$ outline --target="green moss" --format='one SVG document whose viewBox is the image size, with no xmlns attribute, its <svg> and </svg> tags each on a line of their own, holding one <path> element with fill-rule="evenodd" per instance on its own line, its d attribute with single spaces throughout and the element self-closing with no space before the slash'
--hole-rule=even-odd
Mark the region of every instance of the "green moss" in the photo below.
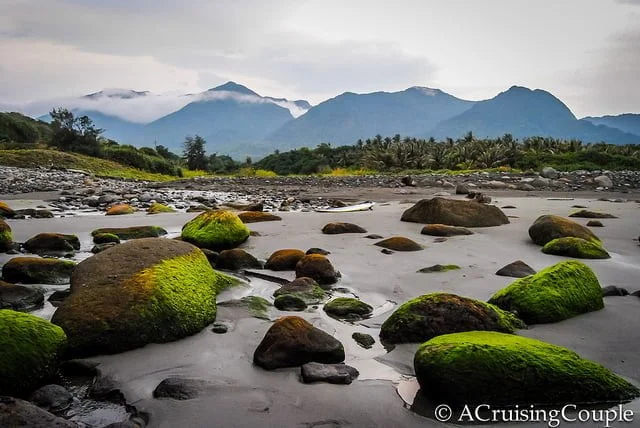
<svg viewBox="0 0 640 428">
<path fill-rule="evenodd" d="M 603 248 L 599 242 L 595 241 L 588 241 L 580 238 L 572 237 L 556 238 L 543 246 L 542 252 L 546 254 L 576 258 L 591 259 L 606 259 L 610 258 L 609 253 Z"/>
<path fill-rule="evenodd" d="M 492 405 L 537 404 L 544 405 L 612 403 L 631 400 L 640 394 L 637 388 L 599 364 L 582 358 L 573 351 L 536 340 L 502 333 L 473 331 L 439 336 L 423 344 L 415 354 L 414 363 L 417 379 L 424 393 L 437 402 L 458 405 L 473 405 L 481 403 Z"/>
<path fill-rule="evenodd" d="M 423 342 L 437 336 L 459 332 L 478 330 L 485 330 L 512 333 L 516 330 L 526 327 L 524 323 L 512 313 L 504 311 L 496 306 L 480 301 L 447 293 L 431 293 L 410 300 L 400 306 L 382 325 L 380 335 L 381 339 L 386 343 Z"/>
<path fill-rule="evenodd" d="M 496 305 L 505 310 L 517 312 L 520 318 L 529 324 L 546 323 L 560 321 L 584 313 L 604 308 L 600 284 L 593 271 L 586 265 L 578 261 L 563 261 L 534 274 L 517 280 L 507 287 L 494 294 L 489 302 Z"/>
<path fill-rule="evenodd" d="M 76 263 L 72 261 L 52 258 L 26 257 L 15 257 L 10 260 L 3 266 L 2 271 L 3 278 L 10 282 L 19 282 L 29 284 L 36 284 L 40 283 L 49 284 L 61 284 L 69 282 L 69 278 L 75 267 Z"/>
<path fill-rule="evenodd" d="M 147 214 L 167 213 L 174 212 L 176 211 L 173 208 L 163 204 L 155 202 L 150 206 L 149 206 L 147 210 Z"/>
<path fill-rule="evenodd" d="M 166 230 L 158 226 L 132 226 L 134 227 L 120 228 L 102 228 L 92 231 L 91 235 L 94 237 L 100 234 L 111 234 L 116 235 L 119 239 L 124 240 L 136 239 L 152 237 L 159 237 L 167 234 Z"/>
<path fill-rule="evenodd" d="M 4 220 L 0 219 L 0 251 L 5 251 L 9 250 L 12 246 L 13 241 L 12 232 L 10 227 Z"/>
<path fill-rule="evenodd" d="M 307 308 L 307 305 L 304 300 L 297 296 L 289 294 L 282 294 L 275 298 L 274 302 L 274 306 L 278 309 L 284 311 L 301 311 Z"/>
<path fill-rule="evenodd" d="M 292 291 L 286 288 L 286 286 L 274 292 L 274 296 L 277 297 L 281 295 L 289 295 L 294 296 L 302 300 L 308 304 L 316 304 L 326 299 L 327 295 L 325 291 L 320 287 L 318 285 L 314 285 L 311 290 L 307 291 Z"/>
<path fill-rule="evenodd" d="M 182 239 L 195 245 L 200 247 L 218 251 L 237 247 L 249 237 L 250 231 L 237 215 L 228 211 L 212 211 L 208 212 L 204 212 L 183 226 L 182 232 Z"/>
<path fill-rule="evenodd" d="M 333 316 L 342 318 L 355 316 L 360 317 L 371 314 L 373 307 L 355 298 L 340 297 L 332 300 L 325 305 L 323 309 L 328 314 Z"/>
<path fill-rule="evenodd" d="M 454 264 L 447 265 L 443 265 L 438 264 L 418 270 L 419 273 L 445 272 L 453 270 L 458 270 L 461 268 L 457 265 L 452 265 Z"/>
<path fill-rule="evenodd" d="M 357 344 L 363 348 L 368 349 L 369 349 L 375 344 L 375 340 L 371 335 L 357 332 L 352 333 L 352 337 L 356 342 Z"/>
<path fill-rule="evenodd" d="M 93 241 L 95 244 L 116 243 L 120 243 L 120 239 L 117 234 L 107 233 L 99 233 L 94 235 L 93 236 Z"/>
<path fill-rule="evenodd" d="M 268 310 L 271 305 L 269 301 L 261 297 L 257 296 L 246 296 L 241 299 L 241 301 L 247 304 L 247 308 L 252 315 L 257 318 L 264 319 L 269 319 L 268 314 Z"/>
<path fill-rule="evenodd" d="M 0 395 L 24 396 L 54 375 L 57 369 L 59 358 L 63 354 L 66 343 L 66 336 L 62 329 L 36 316 L 10 310 L 0 310 L 0 380 Z"/>
</svg>

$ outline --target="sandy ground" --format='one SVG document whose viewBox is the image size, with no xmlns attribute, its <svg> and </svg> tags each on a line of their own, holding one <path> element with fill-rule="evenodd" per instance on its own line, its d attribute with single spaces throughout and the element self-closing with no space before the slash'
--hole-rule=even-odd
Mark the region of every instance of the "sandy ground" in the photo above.
<svg viewBox="0 0 640 428">
<path fill-rule="evenodd" d="M 543 254 L 528 238 L 527 229 L 538 216 L 544 214 L 568 215 L 574 203 L 614 214 L 620 218 L 602 220 L 606 227 L 594 229 L 612 256 L 609 260 L 585 261 L 596 273 L 602 285 L 616 285 L 634 291 L 640 289 L 640 250 L 638 244 L 640 205 L 635 202 L 613 203 L 593 199 L 611 194 L 585 195 L 572 193 L 572 201 L 551 201 L 544 198 L 493 192 L 496 206 L 514 205 L 518 208 L 504 210 L 512 224 L 491 228 L 474 229 L 476 235 L 450 238 L 441 244 L 420 233 L 421 224 L 400 222 L 401 213 L 412 205 L 399 199 L 418 200 L 420 195 L 405 194 L 388 203 L 379 202 L 373 211 L 336 214 L 304 213 L 282 213 L 283 221 L 252 224 L 251 228 L 262 235 L 250 238 L 242 248 L 265 260 L 276 249 L 321 247 L 331 252 L 330 259 L 343 276 L 337 286 L 344 287 L 376 308 L 373 318 L 356 324 L 347 324 L 327 317 L 322 310 L 311 310 L 297 314 L 338 338 L 345 346 L 347 362 L 360 370 L 361 377 L 350 386 L 304 385 L 298 379 L 299 369 L 286 369 L 268 372 L 252 365 L 252 354 L 271 322 L 250 317 L 240 311 L 220 306 L 217 319 L 232 322 L 234 326 L 228 334 L 217 335 L 207 329 L 196 335 L 174 343 L 155 345 L 116 355 L 99 357 L 102 371 L 115 379 L 130 403 L 151 414 L 151 427 L 426 427 L 449 426 L 413 413 L 397 393 L 397 384 L 410 385 L 414 345 L 403 345 L 388 353 L 378 342 L 370 351 L 359 348 L 350 336 L 355 331 L 370 333 L 377 341 L 380 325 L 397 305 L 413 297 L 430 292 L 443 291 L 484 300 L 514 280 L 493 274 L 504 265 L 519 258 L 538 270 L 564 259 Z M 640 385 L 640 299 L 630 296 L 605 298 L 605 309 L 558 323 L 534 326 L 518 333 L 573 349 L 581 355 L 599 362 L 635 383 Z M 23 241 L 40 232 L 77 233 L 85 249 L 91 248 L 89 232 L 98 227 L 156 224 L 178 234 L 182 224 L 197 214 L 162 214 L 151 217 L 136 214 L 122 217 L 93 216 L 9 221 L 16 241 Z M 424 251 L 385 255 L 369 240 L 360 235 L 323 235 L 319 230 L 330 221 L 353 222 L 376 234 L 386 237 L 402 234 L 426 246 Z M 151 393 L 159 382 L 171 375 L 211 380 L 216 386 L 199 398 L 187 401 L 154 400 Z M 278 286 L 257 279 L 250 285 L 221 295 L 219 300 L 253 294 L 269 296 Z M 438 263 L 460 265 L 462 270 L 443 273 L 422 274 L 416 270 Z M 636 421 L 628 426 L 640 426 L 640 402 L 624 405 L 636 412 Z M 516 426 L 543 426 L 547 424 L 522 423 Z M 274 310 L 270 313 L 274 317 L 284 314 Z M 599 424 L 582 424 L 577 426 L 603 426 Z"/>
</svg>

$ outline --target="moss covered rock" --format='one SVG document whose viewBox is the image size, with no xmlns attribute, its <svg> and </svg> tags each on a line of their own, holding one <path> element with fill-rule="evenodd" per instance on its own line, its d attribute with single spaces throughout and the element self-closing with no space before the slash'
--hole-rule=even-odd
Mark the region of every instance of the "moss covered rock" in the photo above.
<svg viewBox="0 0 640 428">
<path fill-rule="evenodd" d="M 485 330 L 511 333 L 520 328 L 525 328 L 524 323 L 514 315 L 495 306 L 481 301 L 446 293 L 431 293 L 410 300 L 400 306 L 383 324 L 381 328 L 380 337 L 385 343 L 423 342 L 437 336 L 453 333 L 477 330 Z"/>
<path fill-rule="evenodd" d="M 2 201 L 0 201 L 0 217 L 7 218 L 12 218 L 16 215 L 15 211 L 11 208 L 10 208 L 8 204 Z"/>
<path fill-rule="evenodd" d="M 616 216 L 608 213 L 596 212 L 584 209 L 583 209 L 569 215 L 569 217 L 579 218 L 598 219 L 608 219 L 617 218 Z"/>
<path fill-rule="evenodd" d="M 562 256 L 574 258 L 593 259 L 606 259 L 611 258 L 609 254 L 599 243 L 592 241 L 588 241 L 580 238 L 570 237 L 553 239 L 542 247 L 542 252 L 546 254 Z"/>
<path fill-rule="evenodd" d="M 220 252 L 216 260 L 216 268 L 232 270 L 251 269 L 262 269 L 262 264 L 254 256 L 241 249 L 231 249 L 229 250 L 225 250 Z"/>
<path fill-rule="evenodd" d="M 322 234 L 334 234 L 357 233 L 366 233 L 367 231 L 363 228 L 357 225 L 352 223 L 337 222 L 333 222 L 325 225 L 322 229 Z"/>
<path fill-rule="evenodd" d="M 571 350 L 532 339 L 502 333 L 475 331 L 439 336 L 423 344 L 415 354 L 414 365 L 417 378 L 424 394 L 439 403 L 446 403 L 456 406 L 484 404 L 497 405 L 535 404 L 540 405 L 585 404 L 623 402 L 637 397 L 640 393 L 637 388 L 599 364 L 582 358 Z"/>
<path fill-rule="evenodd" d="M 385 239 L 374 244 L 374 245 L 391 250 L 396 251 L 405 251 L 407 252 L 424 250 L 422 246 L 414 241 L 408 238 L 400 236 L 396 236 Z"/>
<path fill-rule="evenodd" d="M 267 212 L 257 211 L 250 211 L 246 212 L 238 213 L 238 216 L 244 224 L 251 223 L 271 221 L 279 221 L 283 219 L 281 217 Z"/>
<path fill-rule="evenodd" d="M 20 285 L 12 284 L 0 281 L 0 309 L 10 309 L 20 311 L 29 311 L 42 306 L 44 301 L 44 290 L 38 287 L 28 287 Z"/>
<path fill-rule="evenodd" d="M 218 304 L 220 306 L 245 309 L 249 315 L 260 319 L 269 320 L 269 308 L 273 306 L 268 300 L 260 296 L 246 296 L 239 299 L 227 300 Z"/>
<path fill-rule="evenodd" d="M 324 304 L 323 310 L 328 314 L 336 318 L 347 319 L 359 319 L 367 316 L 372 313 L 373 307 L 355 298 L 341 297 L 332 300 L 325 305 Z"/>
<path fill-rule="evenodd" d="M 18 282 L 28 284 L 63 284 L 68 283 L 71 275 L 76 265 L 73 261 L 50 258 L 28 257 L 16 257 L 11 259 L 3 266 L 2 271 L 3 279 L 9 282 Z"/>
<path fill-rule="evenodd" d="M 216 211 L 204 212 L 184 225 L 181 236 L 184 241 L 189 242 L 199 247 L 205 248 L 217 251 L 234 248 L 241 244 L 249 237 L 250 231 L 235 213 L 224 211 Z"/>
<path fill-rule="evenodd" d="M 357 332 L 352 333 L 352 337 L 356 343 L 360 346 L 365 349 L 370 349 L 375 344 L 375 340 L 371 335 L 363 333 Z"/>
<path fill-rule="evenodd" d="M 528 276 L 517 280 L 507 287 L 499 291 L 492 296 L 489 302 L 505 310 L 517 312 L 519 317 L 528 324 L 547 323 L 559 321 L 584 313 L 601 309 L 605 306 L 601 294 L 601 287 L 593 271 L 586 265 L 578 261 L 571 260 L 558 263 L 543 270 L 534 275 Z"/>
<path fill-rule="evenodd" d="M 51 322 L 62 327 L 69 338 L 70 356 L 84 356 L 122 352 L 152 343 L 168 342 L 196 333 L 216 319 L 216 292 L 234 283 L 232 279 L 213 270 L 204 254 L 197 248 L 187 243 L 173 240 L 148 238 L 134 240 L 118 245 L 85 260 L 78 265 L 71 278 L 71 294 L 55 312 Z"/>
<path fill-rule="evenodd" d="M 120 239 L 117 234 L 109 233 L 98 233 L 93 236 L 93 242 L 96 244 L 117 243 L 120 243 Z"/>
<path fill-rule="evenodd" d="M 299 297 L 295 295 L 285 294 L 281 294 L 275 298 L 274 302 L 274 306 L 278 309 L 282 311 L 302 311 L 306 309 L 307 305 L 305 301 Z"/>
<path fill-rule="evenodd" d="M 12 231 L 10 227 L 5 221 L 0 218 L 0 252 L 5 252 L 12 248 L 13 240 Z"/>
<path fill-rule="evenodd" d="M 323 363 L 339 363 L 344 361 L 345 355 L 343 346 L 337 339 L 312 325 L 302 318 L 295 316 L 279 318 L 269 329 L 254 353 L 253 363 L 268 370 L 286 367 L 293 367 L 302 365 L 312 361 Z"/>
<path fill-rule="evenodd" d="M 425 224 L 442 224 L 451 226 L 472 227 L 484 227 L 497 226 L 510 223 L 507 217 L 497 206 L 488 205 L 474 201 L 464 201 L 447 199 L 436 197 L 431 199 L 423 199 L 404 212 L 401 218 L 402 221 L 422 223 Z"/>
<path fill-rule="evenodd" d="M 132 226 L 134 227 L 116 228 L 101 228 L 95 230 L 91 233 L 93 237 L 100 234 L 109 234 L 116 235 L 121 240 L 126 240 L 146 238 L 157 237 L 163 236 L 167 234 L 167 231 L 161 227 L 157 226 Z"/>
<path fill-rule="evenodd" d="M 275 297 L 286 294 L 295 296 L 301 299 L 308 304 L 317 304 L 327 298 L 327 294 L 325 292 L 318 284 L 315 280 L 307 277 L 300 277 L 284 285 L 273 293 Z"/>
<path fill-rule="evenodd" d="M 455 270 L 459 270 L 460 266 L 452 264 L 446 265 L 437 264 L 429 267 L 427 267 L 423 268 L 417 271 L 420 273 L 426 273 L 445 272 Z"/>
<path fill-rule="evenodd" d="M 600 242 L 600 239 L 590 230 L 584 226 L 571 220 L 559 216 L 551 215 L 545 215 L 538 217 L 528 231 L 529 235 L 534 243 L 542 246 L 555 239 L 566 237 L 575 237 L 584 239 L 588 241 L 593 241 Z"/>
<path fill-rule="evenodd" d="M 58 327 L 36 316 L 4 309 L 0 313 L 0 380 L 0 395 L 9 395 L 22 396 L 27 394 L 54 375 L 57 370 L 60 358 L 64 351 L 66 343 L 65 333 Z"/>
<path fill-rule="evenodd" d="M 174 212 L 176 210 L 169 206 L 156 202 L 150 205 L 147 209 L 147 214 L 169 213 Z"/>
<path fill-rule="evenodd" d="M 305 252 L 298 249 L 282 249 L 274 252 L 268 259 L 264 267 L 268 269 L 276 271 L 295 270 L 297 264 L 301 259 L 305 257 Z"/>
<path fill-rule="evenodd" d="M 457 236 L 464 235 L 471 235 L 475 233 L 465 227 L 451 226 L 440 224 L 426 224 L 421 231 L 421 234 L 432 236 L 445 237 Z"/>
<path fill-rule="evenodd" d="M 53 233 L 41 233 L 24 242 L 24 248 L 31 253 L 42 255 L 62 255 L 71 254 L 80 249 L 80 241 L 76 235 Z"/>
<path fill-rule="evenodd" d="M 321 287 L 325 288 L 337 282 L 340 276 L 339 272 L 335 270 L 329 259 L 322 255 L 318 254 L 309 254 L 311 255 L 306 255 L 298 261 L 295 268 L 296 272 L 296 278 L 305 277 L 313 278 Z"/>
<path fill-rule="evenodd" d="M 107 209 L 107 210 L 105 215 L 109 216 L 116 215 L 124 215 L 131 214 L 135 213 L 136 209 L 128 204 L 117 204 Z"/>
</svg>

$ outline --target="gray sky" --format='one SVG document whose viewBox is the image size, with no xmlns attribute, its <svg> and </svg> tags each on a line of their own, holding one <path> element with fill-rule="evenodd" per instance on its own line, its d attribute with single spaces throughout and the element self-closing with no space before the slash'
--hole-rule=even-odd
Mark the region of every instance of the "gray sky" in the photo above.
<svg viewBox="0 0 640 428">
<path fill-rule="evenodd" d="M 577 116 L 640 112 L 640 0 L 308 0 L 58 0 L 0 0 L 0 109 L 17 108 L 32 102 L 84 94 L 114 87 L 176 93 L 198 92 L 230 80 L 244 84 L 261 94 L 319 102 L 346 91 L 361 92 L 401 90 L 414 85 L 439 88 L 461 98 L 476 100 L 489 98 L 515 84 L 548 90 L 565 102 Z"/>
</svg>

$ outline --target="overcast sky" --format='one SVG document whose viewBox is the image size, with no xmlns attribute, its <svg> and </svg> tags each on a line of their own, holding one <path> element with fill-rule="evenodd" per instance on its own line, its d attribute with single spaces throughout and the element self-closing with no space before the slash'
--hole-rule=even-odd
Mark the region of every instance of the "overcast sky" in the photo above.
<svg viewBox="0 0 640 428">
<path fill-rule="evenodd" d="M 75 96 L 113 87 L 176 93 L 198 92 L 231 80 L 242 83 L 263 95 L 307 99 L 314 104 L 344 92 L 395 91 L 418 85 L 439 88 L 461 98 L 476 100 L 489 98 L 515 84 L 548 90 L 565 102 L 577 116 L 640 112 L 640 0 L 270 0 L 0 0 L 0 110 L 46 99 Z"/>
</svg>

